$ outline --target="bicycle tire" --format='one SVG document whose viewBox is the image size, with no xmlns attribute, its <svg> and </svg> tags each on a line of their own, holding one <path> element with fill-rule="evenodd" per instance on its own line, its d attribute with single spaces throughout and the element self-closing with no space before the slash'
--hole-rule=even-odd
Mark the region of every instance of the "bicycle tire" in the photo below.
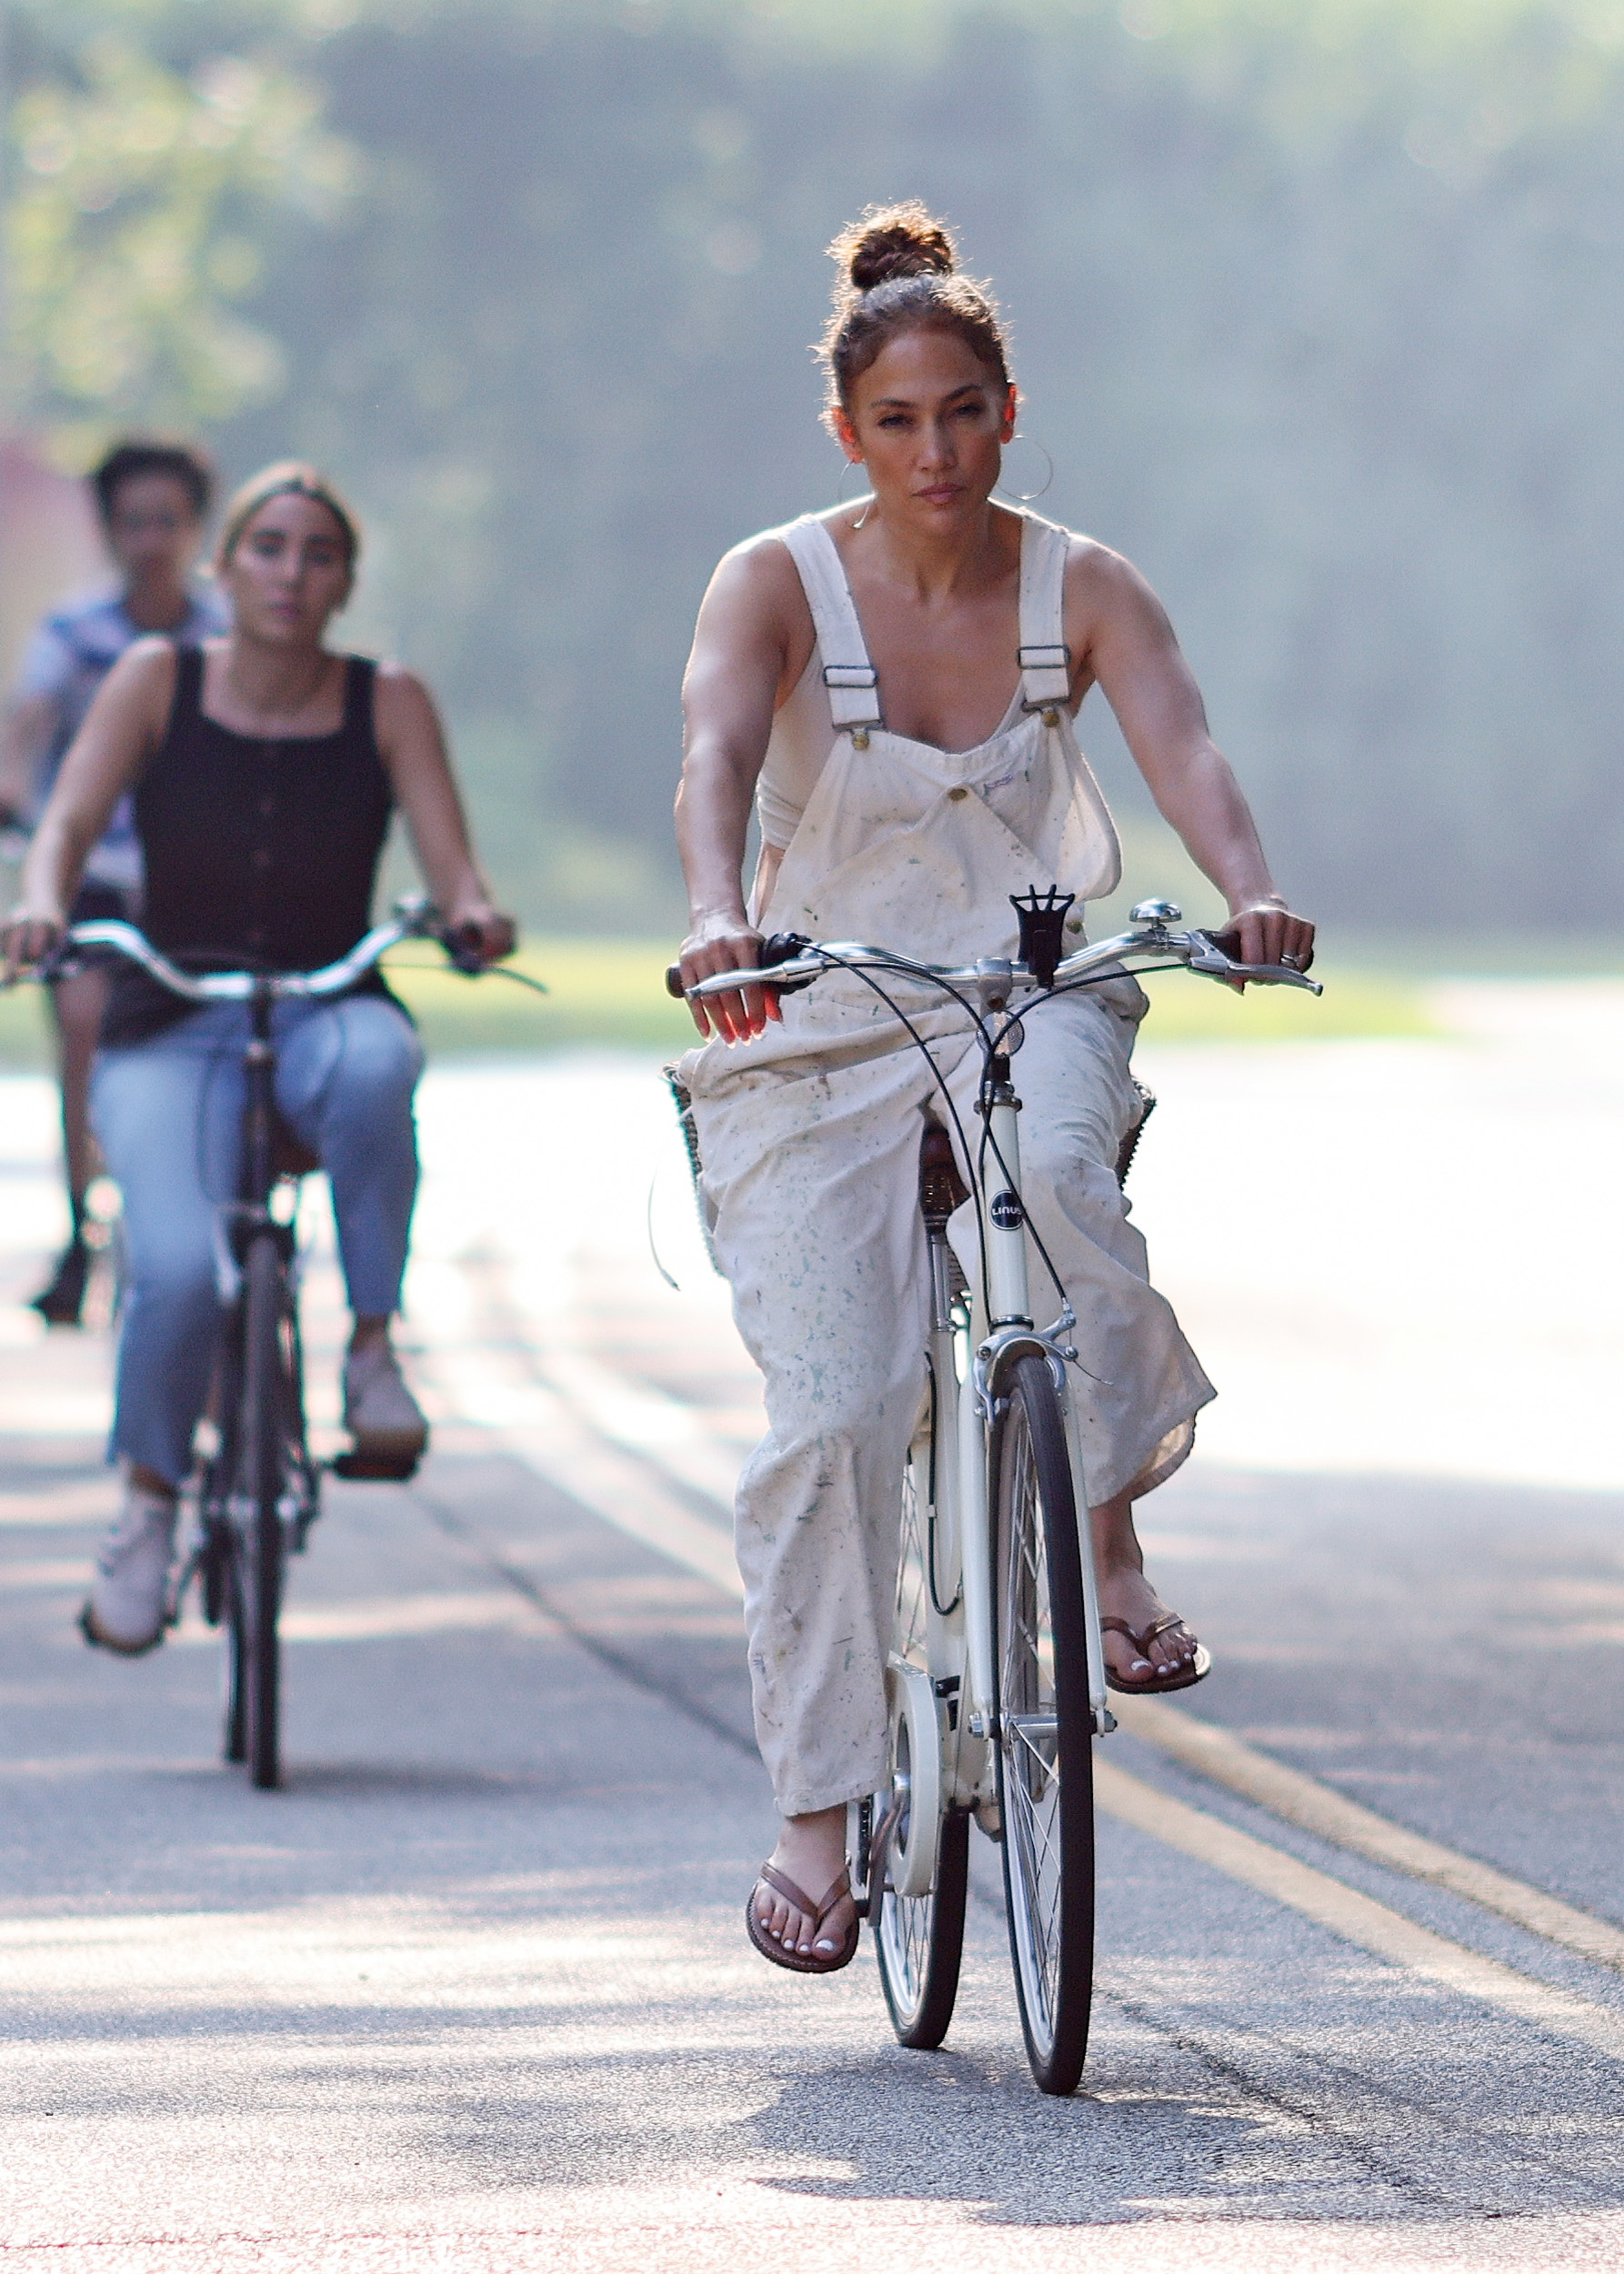
<svg viewBox="0 0 1624 2274">
<path fill-rule="evenodd" d="M 967 1816 L 951 1812 L 939 1818 L 934 1883 L 928 1894 L 914 1897 L 899 1895 L 882 1873 L 871 1924 L 885 1999 L 898 2042 L 909 2049 L 933 2050 L 939 2047 L 950 2024 L 958 1986 L 964 1934 L 968 1868 Z M 928 1437 L 912 1448 L 903 1483 L 897 1584 L 891 1647 L 893 1657 L 928 1672 L 926 1641 L 931 1574 L 927 1495 L 919 1492 L 920 1467 L 929 1461 Z M 876 1822 L 893 1796 L 887 1793 L 875 1797 Z M 897 1838 L 906 1843 L 915 1829 L 906 1819 L 897 1828 Z M 907 1782 L 909 1763 L 896 1764 Z M 906 1721 L 897 1734 L 906 1741 Z"/>
<path fill-rule="evenodd" d="M 991 1468 L 994 1483 L 991 1535 L 997 1781 L 1004 1834 L 1002 1848 L 1009 1940 L 1028 2062 L 1040 2091 L 1062 2097 L 1075 2091 L 1086 2058 L 1092 1996 L 1095 1888 L 1091 1716 L 1078 1520 L 1063 1410 L 1047 1360 L 1033 1352 L 1016 1360 L 998 1412 Z"/>
<path fill-rule="evenodd" d="M 232 1520 L 231 1501 L 238 1469 L 237 1447 L 241 1417 L 241 1341 L 243 1317 L 240 1302 L 226 1321 L 217 1373 L 211 1393 L 211 1408 L 219 1430 L 218 1441 L 205 1468 L 201 1483 L 200 1515 L 206 1535 L 201 1588 L 206 1619 L 224 1628 L 222 1756 L 228 1763 L 240 1764 L 246 1759 L 246 1648 L 244 1635 L 242 1589 L 237 1568 L 236 1531 Z"/>
<path fill-rule="evenodd" d="M 237 1648 L 246 1759 L 252 1784 L 262 1789 L 276 1788 L 281 1781 L 279 1617 L 284 1566 L 283 1528 L 280 1508 L 286 1446 L 286 1388 L 282 1331 L 284 1281 L 281 1253 L 275 1234 L 265 1233 L 250 1241 L 244 1265 L 242 1392 L 233 1512 L 235 1579 L 233 1639 Z"/>
<path fill-rule="evenodd" d="M 237 1580 L 235 1552 L 226 1585 L 225 1618 L 226 1628 L 223 1757 L 228 1763 L 241 1764 L 247 1758 L 247 1654 L 241 1589 Z"/>
</svg>

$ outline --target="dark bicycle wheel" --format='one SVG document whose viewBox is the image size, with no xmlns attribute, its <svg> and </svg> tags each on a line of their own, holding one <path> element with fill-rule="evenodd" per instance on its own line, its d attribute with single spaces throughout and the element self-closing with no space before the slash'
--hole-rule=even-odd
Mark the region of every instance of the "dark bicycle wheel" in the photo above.
<svg viewBox="0 0 1624 2274">
<path fill-rule="evenodd" d="M 281 1254 L 274 1233 L 252 1239 L 244 1264 L 242 1374 L 231 1508 L 233 1562 L 231 1634 L 234 1708 L 227 1719 L 241 1722 L 244 1753 L 254 1786 L 272 1789 L 280 1783 L 280 1680 L 278 1621 L 283 1581 L 284 1543 L 280 1508 L 285 1473 L 287 1388 L 283 1338 L 284 1277 Z"/>
<path fill-rule="evenodd" d="M 224 1627 L 224 1720 L 222 1751 L 226 1761 L 238 1764 L 246 1758 L 246 1648 L 236 1540 L 232 1505 L 238 1470 L 237 1447 L 241 1422 L 241 1308 L 228 1320 L 209 1406 L 220 1438 L 202 1473 L 199 1510 L 204 1534 L 200 1579 L 203 1610 L 208 1624 Z"/>
<path fill-rule="evenodd" d="M 928 1818 L 912 1806 L 916 1794 L 939 1792 L 939 1770 L 934 1762 L 926 1777 L 911 1758 L 917 1718 L 894 1708 L 892 1716 L 893 1790 L 875 1796 L 875 1820 L 898 1797 L 904 1805 L 891 1840 L 872 1926 L 884 1993 L 898 2041 L 909 2049 L 936 2049 L 950 2024 L 959 1978 L 967 1883 L 967 1817 L 958 1813 L 939 1815 L 932 1798 Z M 930 1437 L 926 1433 L 913 1447 L 903 1483 L 901 1539 L 891 1652 L 894 1669 L 910 1668 L 929 1680 L 927 1637 L 932 1570 L 929 1529 Z M 916 1840 L 935 1844 L 935 1868 L 927 1892 L 912 1895 L 897 1891 Z M 935 1706 L 932 1698 L 924 1738 L 927 1744 L 935 1736 Z"/>
<path fill-rule="evenodd" d="M 1047 1360 L 1033 1353 L 1015 1361 L 998 1417 L 992 1460 L 995 1497 L 990 1520 L 998 1778 L 1008 1929 L 1025 2040 L 1034 2079 L 1046 2094 L 1069 2095 L 1079 2081 L 1088 2043 L 1093 1975 L 1094 1886 L 1092 1734 L 1078 1521 L 1063 1412 Z"/>
</svg>

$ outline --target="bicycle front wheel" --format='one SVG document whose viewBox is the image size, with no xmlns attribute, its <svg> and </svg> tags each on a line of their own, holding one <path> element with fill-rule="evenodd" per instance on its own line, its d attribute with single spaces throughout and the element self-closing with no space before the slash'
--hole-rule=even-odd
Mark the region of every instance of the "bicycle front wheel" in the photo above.
<svg viewBox="0 0 1624 2274">
<path fill-rule="evenodd" d="M 992 1466 L 995 1493 L 991 1527 L 997 1729 L 997 1758 L 1008 1929 L 1025 2041 L 1034 2079 L 1044 2093 L 1069 2095 L 1080 2079 L 1087 2048 L 1093 1977 L 1094 1891 L 1092 1731 L 1078 1518 L 1062 1407 L 1047 1360 L 1033 1353 L 1015 1361 L 997 1422 Z"/>
<path fill-rule="evenodd" d="M 901 1798 L 904 1808 L 889 1848 L 872 1926 L 884 1994 L 898 2041 L 909 2049 L 936 2049 L 946 2035 L 954 2009 L 960 1969 L 967 1882 L 967 1817 L 915 1807 L 916 1798 L 940 1791 L 940 1771 L 933 1762 L 927 1776 L 911 1758 L 917 1730 L 937 1745 L 934 1698 L 927 1716 L 908 1714 L 898 1698 L 892 1709 L 892 1791 L 875 1796 L 876 1823 L 894 1798 Z M 907 1668 L 928 1678 L 927 1636 L 931 1589 L 937 1583 L 930 1533 L 932 1430 L 924 1430 L 912 1448 L 903 1484 L 899 1562 L 891 1648 L 894 1680 Z M 927 1892 L 899 1892 L 897 1882 L 917 1876 L 905 1868 L 917 1843 L 923 1843 L 922 1861 L 935 1847 L 935 1868 Z"/>
<path fill-rule="evenodd" d="M 251 1780 L 258 1788 L 275 1788 L 280 1782 L 280 1679 L 278 1622 L 283 1582 L 284 1544 L 280 1508 L 286 1443 L 286 1387 L 282 1330 L 284 1280 L 281 1255 L 274 1235 L 253 1239 L 244 1267 L 241 1409 L 231 1513 L 233 1539 L 232 1689 Z"/>
</svg>

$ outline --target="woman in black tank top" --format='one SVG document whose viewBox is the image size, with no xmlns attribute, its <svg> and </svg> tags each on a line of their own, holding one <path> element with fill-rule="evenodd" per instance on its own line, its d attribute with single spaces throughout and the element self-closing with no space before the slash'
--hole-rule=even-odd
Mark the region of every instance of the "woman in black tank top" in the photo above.
<svg viewBox="0 0 1624 2274">
<path fill-rule="evenodd" d="M 313 468 L 286 464 L 256 477 L 228 508 L 216 569 L 234 607 L 232 633 L 195 647 L 143 639 L 114 666 L 64 765 L 35 835 L 5 947 L 13 966 L 35 962 L 60 935 L 85 857 L 121 796 L 131 791 L 146 874 L 145 929 L 157 947 L 193 967 L 312 969 L 339 958 L 364 935 L 391 811 L 401 808 L 432 896 L 449 924 L 486 960 L 512 952 L 514 927 L 495 910 L 472 852 L 433 699 L 410 672 L 328 650 L 326 629 L 351 593 L 359 540 L 354 515 Z M 94 1079 L 92 1118 L 124 1199 L 127 1271 L 112 1452 L 127 1465 L 126 1505 L 101 1554 L 86 1632 L 131 1653 L 159 1639 L 177 1488 L 187 1475 L 214 1357 L 218 1207 L 234 1197 L 240 1142 L 244 1006 L 189 1007 L 124 967 L 115 979 Z M 340 999 L 277 1007 L 278 1107 L 329 1173 L 355 1328 L 345 1370 L 345 1416 L 361 1450 L 419 1449 L 427 1434 L 387 1340 L 404 1268 L 416 1170 L 411 1098 L 422 1056 L 407 1016 L 376 976 Z"/>
<path fill-rule="evenodd" d="M 176 651 L 172 706 L 165 741 L 140 777 L 133 803 L 145 860 L 144 930 L 159 949 L 225 969 L 266 963 L 280 969 L 316 968 L 345 955 L 368 928 L 376 875 L 394 804 L 374 728 L 375 663 L 360 656 L 344 657 L 343 713 L 337 732 L 278 738 L 242 733 L 203 710 L 206 653 L 198 646 Z M 101 1037 L 105 1047 L 137 1041 L 186 1017 L 186 1006 L 132 966 L 119 967 Z"/>
</svg>

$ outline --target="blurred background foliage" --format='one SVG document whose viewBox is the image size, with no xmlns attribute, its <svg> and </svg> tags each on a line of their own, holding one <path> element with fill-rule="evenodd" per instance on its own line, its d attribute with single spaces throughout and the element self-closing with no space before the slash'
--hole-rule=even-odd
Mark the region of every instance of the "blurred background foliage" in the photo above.
<svg viewBox="0 0 1624 2274">
<path fill-rule="evenodd" d="M 1039 507 L 1124 549 L 1162 590 L 1261 818 L 1285 888 L 1348 933 L 1616 932 L 1624 818 L 1617 670 L 1623 630 L 1624 5 L 1606 0 L 10 0 L 7 236 L 9 416 L 78 464 L 112 426 L 198 424 L 233 476 L 291 449 L 317 457 L 356 493 L 374 534 L 351 634 L 426 670 L 450 711 L 492 868 L 526 917 L 552 929 L 658 931 L 679 922 L 669 835 L 680 671 L 696 605 L 717 555 L 742 534 L 834 498 L 840 462 L 817 423 L 825 241 L 867 200 L 917 193 L 949 215 L 1013 317 L 1026 429 L 1056 467 Z M 1131 887 L 1180 884 L 1096 695 L 1083 726 L 1129 834 Z M 1018 448 L 1011 486 L 1035 487 L 1042 458 Z"/>
</svg>

